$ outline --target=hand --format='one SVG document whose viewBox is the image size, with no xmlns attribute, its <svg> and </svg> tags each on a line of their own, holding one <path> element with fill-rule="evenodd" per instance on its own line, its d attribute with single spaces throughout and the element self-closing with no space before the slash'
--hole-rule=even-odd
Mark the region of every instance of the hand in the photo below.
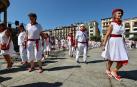
<svg viewBox="0 0 137 87">
<path fill-rule="evenodd" d="M 9 44 L 0 44 L 0 49 L 3 50 L 8 50 L 9 48 Z"/>
<path fill-rule="evenodd" d="M 102 46 L 102 51 L 105 51 L 105 46 Z"/>
<path fill-rule="evenodd" d="M 7 49 L 9 49 L 9 42 L 6 46 Z"/>
</svg>

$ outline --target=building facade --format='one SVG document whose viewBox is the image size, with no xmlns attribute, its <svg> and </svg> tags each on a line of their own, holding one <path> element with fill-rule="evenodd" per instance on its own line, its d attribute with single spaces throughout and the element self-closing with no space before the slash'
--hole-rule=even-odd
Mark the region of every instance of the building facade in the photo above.
<svg viewBox="0 0 137 87">
<path fill-rule="evenodd" d="M 55 37 L 55 38 L 62 39 L 62 38 L 66 39 L 70 31 L 71 33 L 72 31 L 74 38 L 76 34 L 76 31 L 80 30 L 79 29 L 79 25 L 82 23 L 77 23 L 79 24 L 72 24 L 69 26 L 65 26 L 57 27 L 54 29 L 50 29 L 45 32 L 47 32 L 51 35 Z M 88 31 L 88 35 L 90 39 L 91 36 L 100 36 L 100 32 L 98 27 L 98 23 L 95 21 L 89 21 L 91 22 L 84 23 Z"/>
<path fill-rule="evenodd" d="M 101 19 L 101 23 L 102 31 L 102 39 L 105 35 L 108 27 L 112 21 L 112 18 L 103 18 L 105 19 Z"/>
<path fill-rule="evenodd" d="M 62 39 L 66 39 L 70 31 L 71 33 L 72 31 L 74 37 L 76 34 L 76 30 L 77 26 L 71 25 L 70 26 L 66 26 L 58 27 L 54 29 L 50 30 L 52 29 L 47 30 L 46 32 L 50 34 L 50 35 L 56 37 L 54 38 Z"/>
<path fill-rule="evenodd" d="M 92 21 L 88 23 L 88 32 L 89 38 L 93 36 L 100 36 L 100 32 L 98 27 L 98 23 L 96 21 Z"/>
<path fill-rule="evenodd" d="M 135 36 L 137 36 L 137 17 L 135 17 L 133 18 L 125 19 L 124 18 L 123 23 L 125 30 L 125 37 L 127 38 L 131 38 Z"/>
<path fill-rule="evenodd" d="M 133 17 L 135 18 L 124 19 L 122 23 L 124 28 L 125 28 L 125 37 L 127 38 L 131 38 L 135 36 L 137 36 L 137 17 Z M 105 19 L 101 19 L 102 33 L 102 37 L 104 37 L 106 33 L 108 27 L 112 21 L 112 18 L 103 18 Z"/>
</svg>

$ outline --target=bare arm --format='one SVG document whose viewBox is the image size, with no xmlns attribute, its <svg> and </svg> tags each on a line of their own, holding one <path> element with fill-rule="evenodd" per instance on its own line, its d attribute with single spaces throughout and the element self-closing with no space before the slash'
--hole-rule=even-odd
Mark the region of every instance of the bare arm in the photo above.
<svg viewBox="0 0 137 87">
<path fill-rule="evenodd" d="M 111 24 L 108 28 L 107 32 L 104 38 L 103 43 L 102 45 L 105 46 L 108 40 L 113 29 L 112 30 L 112 26 Z"/>
<path fill-rule="evenodd" d="M 5 34 L 7 34 L 5 35 L 9 38 L 8 41 L 7 46 L 10 44 L 11 40 L 11 34 L 9 30 L 7 30 Z"/>
<path fill-rule="evenodd" d="M 26 31 L 25 40 L 26 42 L 28 39 L 28 31 Z"/>
</svg>

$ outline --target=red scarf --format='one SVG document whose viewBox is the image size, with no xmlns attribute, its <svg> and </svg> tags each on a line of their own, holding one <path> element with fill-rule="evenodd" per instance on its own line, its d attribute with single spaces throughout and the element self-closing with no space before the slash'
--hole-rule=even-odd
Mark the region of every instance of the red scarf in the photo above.
<svg viewBox="0 0 137 87">
<path fill-rule="evenodd" d="M 83 29 L 85 30 L 81 30 L 79 31 L 85 32 L 87 30 Z"/>
<path fill-rule="evenodd" d="M 112 22 L 114 22 L 118 24 L 118 25 L 122 25 L 122 20 L 118 20 L 114 19 L 113 20 Z"/>
</svg>

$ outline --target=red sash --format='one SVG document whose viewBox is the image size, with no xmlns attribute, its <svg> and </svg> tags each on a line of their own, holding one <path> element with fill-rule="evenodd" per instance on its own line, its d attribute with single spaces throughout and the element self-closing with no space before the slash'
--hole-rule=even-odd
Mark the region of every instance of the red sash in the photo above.
<svg viewBox="0 0 137 87">
<path fill-rule="evenodd" d="M 122 37 L 122 35 L 112 34 L 111 33 L 110 37 Z"/>
</svg>

